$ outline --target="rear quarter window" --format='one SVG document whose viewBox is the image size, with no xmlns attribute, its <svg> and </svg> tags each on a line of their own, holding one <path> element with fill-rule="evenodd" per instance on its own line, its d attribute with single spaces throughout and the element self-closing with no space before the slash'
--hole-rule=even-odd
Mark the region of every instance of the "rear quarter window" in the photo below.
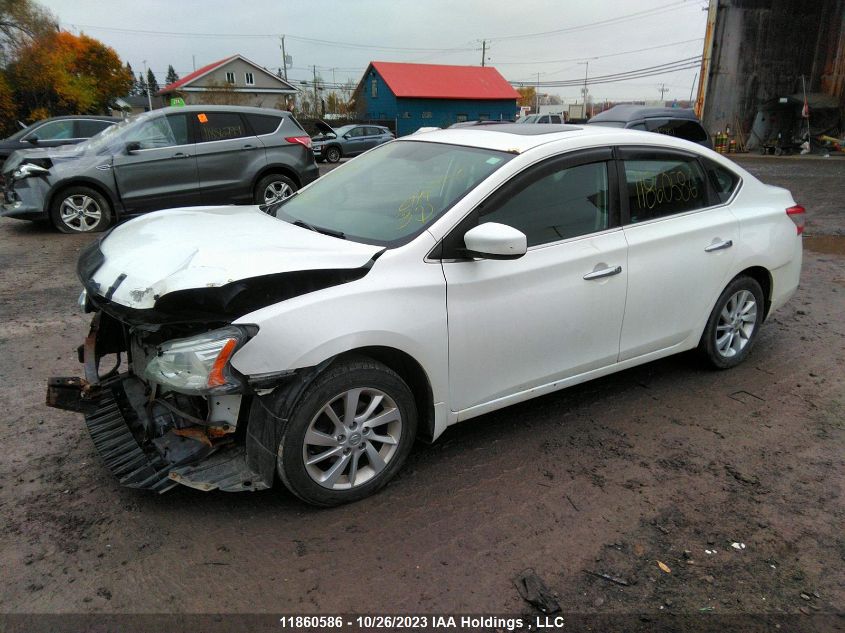
<svg viewBox="0 0 845 633">
<path fill-rule="evenodd" d="M 713 161 L 705 160 L 705 168 L 714 190 L 720 202 L 727 202 L 731 197 L 739 185 L 741 179 L 737 174 Z"/>
<path fill-rule="evenodd" d="M 254 133 L 259 136 L 273 133 L 277 130 L 282 122 L 282 117 L 270 115 L 256 114 L 245 114 L 246 117 Z"/>
</svg>

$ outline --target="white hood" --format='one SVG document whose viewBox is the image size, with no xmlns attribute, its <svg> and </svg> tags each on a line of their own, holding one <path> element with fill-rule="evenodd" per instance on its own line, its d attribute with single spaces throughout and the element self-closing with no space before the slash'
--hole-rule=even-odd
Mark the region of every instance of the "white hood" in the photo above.
<svg viewBox="0 0 845 633">
<path fill-rule="evenodd" d="M 100 247 L 105 259 L 93 277 L 101 295 L 106 295 L 122 275 L 126 275 L 111 295 L 111 301 L 136 309 L 152 308 L 159 297 L 178 290 L 220 286 L 245 278 L 292 271 L 360 268 L 384 248 L 340 239 L 299 227 L 265 214 L 256 206 L 222 206 L 181 208 L 147 214 L 117 227 L 102 242 Z"/>
</svg>

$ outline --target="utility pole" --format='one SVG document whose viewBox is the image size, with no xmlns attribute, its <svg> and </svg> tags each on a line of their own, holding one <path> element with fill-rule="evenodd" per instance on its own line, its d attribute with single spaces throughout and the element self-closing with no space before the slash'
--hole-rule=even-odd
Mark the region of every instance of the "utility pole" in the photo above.
<svg viewBox="0 0 845 633">
<path fill-rule="evenodd" d="M 486 40 L 482 40 L 482 49 L 481 66 L 485 68 L 486 48 Z"/>
<path fill-rule="evenodd" d="M 145 84 L 147 96 L 148 101 L 149 111 L 152 111 L 152 104 L 149 86 L 148 74 L 147 65 L 147 60 L 142 60 L 144 68 L 144 72 Z"/>
<path fill-rule="evenodd" d="M 283 72 L 284 80 L 286 81 L 288 80 L 287 73 L 287 63 L 285 49 L 285 37 L 283 34 L 281 38 L 282 62 L 283 60 Z"/>
<path fill-rule="evenodd" d="M 698 74 L 696 71 L 691 87 L 689 101 L 692 104 L 693 93 L 698 76 Z"/>
<path fill-rule="evenodd" d="M 661 102 L 664 102 L 664 95 L 667 91 L 667 89 L 665 87 L 665 83 L 663 84 L 661 84 L 661 88 L 659 89 L 661 94 Z"/>
<path fill-rule="evenodd" d="M 587 105 L 587 99 L 588 91 L 587 87 L 588 83 L 588 76 L 589 61 L 583 62 L 578 62 L 578 64 L 585 64 L 585 75 L 583 92 L 584 106 L 584 111 L 583 115 L 586 120 L 588 118 Z"/>
<path fill-rule="evenodd" d="M 314 101 L 315 115 L 319 117 L 320 108 L 317 82 L 316 69 L 316 65 L 313 65 L 312 68 L 313 72 L 314 90 Z"/>
<path fill-rule="evenodd" d="M 538 72 L 537 75 L 537 81 L 535 93 L 535 113 L 539 113 L 539 88 L 540 76 L 540 72 Z"/>
</svg>

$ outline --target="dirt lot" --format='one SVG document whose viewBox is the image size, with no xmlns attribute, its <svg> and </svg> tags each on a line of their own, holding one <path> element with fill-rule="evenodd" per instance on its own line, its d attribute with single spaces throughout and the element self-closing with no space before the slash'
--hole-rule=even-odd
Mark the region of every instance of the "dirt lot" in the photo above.
<svg viewBox="0 0 845 633">
<path fill-rule="evenodd" d="M 731 372 L 707 372 L 686 356 L 667 359 L 479 418 L 450 430 L 433 446 L 418 446 L 400 477 L 377 497 L 337 510 L 313 510 L 279 490 L 249 494 L 204 493 L 180 488 L 161 497 L 120 488 L 100 462 L 79 416 L 44 407 L 46 377 L 81 373 L 73 355 L 89 321 L 75 306 L 80 288 L 73 271 L 78 252 L 91 238 L 59 235 L 42 226 L 0 219 L 0 409 L 2 413 L 0 479 L 0 613 L 531 613 L 512 583 L 517 573 L 532 567 L 556 595 L 565 612 L 579 614 L 793 614 L 793 630 L 827 630 L 843 621 L 812 616 L 845 613 L 845 225 L 845 159 L 744 158 L 742 164 L 768 182 L 788 187 L 809 212 L 807 249 L 799 295 L 767 321 L 750 361 Z M 606 573 L 627 582 L 626 587 L 584 572 Z"/>
</svg>

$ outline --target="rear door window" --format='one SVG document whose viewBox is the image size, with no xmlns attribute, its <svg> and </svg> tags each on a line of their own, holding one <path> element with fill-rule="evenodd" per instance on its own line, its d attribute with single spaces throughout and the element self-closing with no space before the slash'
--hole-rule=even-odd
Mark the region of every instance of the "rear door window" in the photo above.
<svg viewBox="0 0 845 633">
<path fill-rule="evenodd" d="M 695 158 L 674 154 L 651 151 L 638 152 L 627 150 L 623 161 L 627 190 L 629 221 L 635 223 L 699 209 L 708 206 L 707 188 L 703 171 Z"/>
<path fill-rule="evenodd" d="M 76 135 L 77 138 L 89 138 L 97 134 L 113 124 L 107 121 L 81 119 L 76 121 L 77 126 Z"/>
<path fill-rule="evenodd" d="M 271 115 L 255 114 L 249 113 L 245 115 L 254 133 L 259 136 L 273 133 L 278 129 L 282 121 L 281 117 Z"/>
<path fill-rule="evenodd" d="M 222 141 L 251 136 L 239 113 L 227 112 L 212 111 L 195 113 L 198 132 L 197 142 L 205 142 Z"/>
</svg>

